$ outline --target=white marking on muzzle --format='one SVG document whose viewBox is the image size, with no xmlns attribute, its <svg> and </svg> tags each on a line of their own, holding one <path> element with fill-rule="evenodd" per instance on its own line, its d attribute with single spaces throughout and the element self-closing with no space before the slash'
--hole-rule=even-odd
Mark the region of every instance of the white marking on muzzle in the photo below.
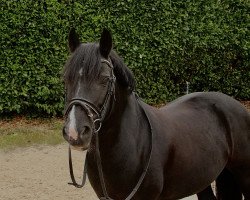
<svg viewBox="0 0 250 200">
<path fill-rule="evenodd" d="M 78 138 L 78 134 L 76 128 L 77 130 L 76 126 L 76 122 L 75 111 L 75 106 L 74 104 L 70 112 L 69 117 L 69 138 L 71 138 L 75 140 L 79 139 Z"/>
<path fill-rule="evenodd" d="M 79 135 L 77 131 L 76 120 L 75 105 L 73 105 L 71 111 L 69 113 L 69 130 L 68 128 L 69 134 L 69 138 L 76 140 L 78 139 Z M 80 93 L 81 88 L 81 84 L 79 80 L 78 82 L 78 85 L 76 95 L 78 97 Z M 79 75 L 82 76 L 83 71 L 82 67 L 79 71 Z"/>
</svg>

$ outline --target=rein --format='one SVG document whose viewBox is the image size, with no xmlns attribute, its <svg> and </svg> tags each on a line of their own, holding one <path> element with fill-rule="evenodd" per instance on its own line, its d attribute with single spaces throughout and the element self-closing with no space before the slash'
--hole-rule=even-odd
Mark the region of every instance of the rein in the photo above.
<svg viewBox="0 0 250 200">
<path fill-rule="evenodd" d="M 80 105 L 87 113 L 91 121 L 93 126 L 93 130 L 95 138 L 95 150 L 97 161 L 97 165 L 99 177 L 104 197 L 101 197 L 100 200 L 114 200 L 108 196 L 102 168 L 102 163 L 100 154 L 99 141 L 99 132 L 101 128 L 104 119 L 107 113 L 107 105 L 110 101 L 113 95 L 115 101 L 115 91 L 114 93 L 115 85 L 115 77 L 113 73 L 113 65 L 107 60 L 102 59 L 101 63 L 106 63 L 112 70 L 111 77 L 107 94 L 105 98 L 103 106 L 100 110 L 92 103 L 85 99 L 79 98 L 75 98 L 71 100 L 66 110 L 65 115 L 67 116 L 69 112 L 73 105 Z M 141 107 L 150 126 L 150 138 L 151 142 L 150 143 L 149 156 L 147 162 L 139 179 L 133 190 L 131 192 L 124 200 L 128 200 L 132 199 L 140 187 L 145 177 L 149 167 L 152 155 L 153 143 L 153 138 L 152 127 L 148 116 L 146 112 L 142 106 Z M 70 176 L 73 183 L 68 183 L 78 188 L 82 188 L 86 183 L 87 171 L 87 155 L 86 155 L 84 168 L 83 173 L 82 183 L 78 184 L 75 179 L 74 174 L 72 160 L 71 150 L 70 145 L 68 150 L 69 162 L 69 166 Z M 93 118 L 94 116 L 92 112 L 94 112 L 97 117 L 96 119 Z M 99 122 L 98 126 L 95 125 Z"/>
</svg>

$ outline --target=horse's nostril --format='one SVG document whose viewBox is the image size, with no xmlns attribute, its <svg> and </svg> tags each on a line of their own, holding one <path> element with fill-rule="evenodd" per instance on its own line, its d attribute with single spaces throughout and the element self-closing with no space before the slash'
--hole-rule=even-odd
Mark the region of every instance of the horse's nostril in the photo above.
<svg viewBox="0 0 250 200">
<path fill-rule="evenodd" d="M 84 126 L 82 132 L 81 130 L 81 135 L 88 134 L 90 133 L 90 127 L 86 126 Z"/>
<path fill-rule="evenodd" d="M 73 137 L 69 136 L 69 142 L 75 141 L 75 139 Z"/>
</svg>

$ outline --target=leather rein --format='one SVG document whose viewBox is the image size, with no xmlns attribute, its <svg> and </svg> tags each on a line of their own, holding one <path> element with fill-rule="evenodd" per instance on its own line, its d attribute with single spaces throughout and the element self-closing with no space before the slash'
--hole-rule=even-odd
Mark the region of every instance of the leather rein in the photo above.
<svg viewBox="0 0 250 200">
<path fill-rule="evenodd" d="M 102 163 L 100 154 L 99 141 L 99 132 L 102 126 L 102 123 L 107 114 L 107 105 L 110 103 L 113 107 L 113 102 L 115 99 L 115 83 L 116 79 L 113 70 L 113 66 L 111 62 L 105 59 L 102 59 L 101 62 L 107 64 L 111 69 L 111 76 L 109 82 L 108 90 L 102 107 L 100 110 L 91 102 L 83 98 L 72 98 L 67 108 L 65 114 L 66 118 L 68 116 L 69 112 L 74 105 L 78 105 L 82 107 L 86 112 L 92 124 L 93 136 L 95 136 L 95 151 L 97 163 L 98 172 L 101 185 L 103 194 L 103 197 L 100 198 L 100 200 L 114 200 L 108 196 L 102 168 Z M 143 107 L 142 107 L 145 115 L 150 126 L 150 139 L 151 141 L 148 159 L 141 175 L 137 183 L 134 188 L 131 192 L 124 200 L 128 200 L 132 199 L 141 185 L 145 177 L 149 167 L 151 159 L 153 146 L 153 137 L 151 124 L 149 120 L 148 116 Z M 73 183 L 67 183 L 81 189 L 86 183 L 87 171 L 87 157 L 86 155 L 84 168 L 83 172 L 82 183 L 78 184 L 75 179 L 73 168 L 71 150 L 70 145 L 68 150 L 69 162 L 69 166 L 70 176 Z M 94 115 L 98 116 L 94 119 Z M 112 98 L 113 96 L 113 101 L 111 102 Z"/>
</svg>

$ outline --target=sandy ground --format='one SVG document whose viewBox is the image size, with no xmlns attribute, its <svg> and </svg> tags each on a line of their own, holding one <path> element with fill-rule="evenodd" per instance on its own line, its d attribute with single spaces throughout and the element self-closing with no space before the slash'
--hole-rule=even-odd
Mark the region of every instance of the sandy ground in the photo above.
<svg viewBox="0 0 250 200">
<path fill-rule="evenodd" d="M 78 189 L 68 185 L 67 182 L 70 180 L 68 168 L 67 148 L 67 144 L 61 144 L 63 145 L 51 146 L 37 146 L 26 148 L 18 148 L 14 150 L 4 151 L 0 151 L 0 200 L 98 200 L 88 181 L 86 186 L 82 189 Z M 83 161 L 83 153 L 73 151 L 75 174 L 80 177 L 82 173 Z M 185 200 L 194 200 L 198 198 L 191 196 L 193 197 L 185 198 Z"/>
</svg>

